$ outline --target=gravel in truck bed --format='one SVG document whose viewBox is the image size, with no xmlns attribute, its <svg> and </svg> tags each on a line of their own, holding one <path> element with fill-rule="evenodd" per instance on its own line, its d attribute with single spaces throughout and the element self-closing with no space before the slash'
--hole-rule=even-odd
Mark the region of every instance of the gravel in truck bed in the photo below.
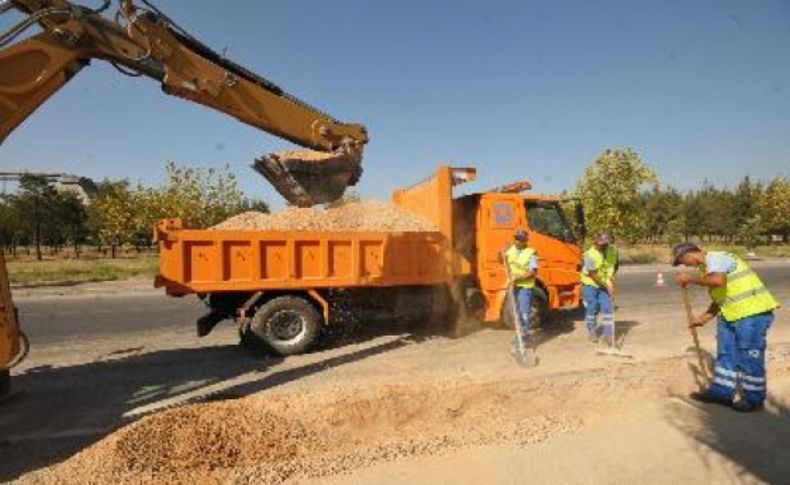
<svg viewBox="0 0 790 485">
<path fill-rule="evenodd" d="M 212 227 L 213 230 L 237 230 L 344 231 L 403 232 L 420 231 L 435 231 L 436 227 L 429 222 L 392 204 L 375 201 L 360 201 L 333 208 L 300 208 L 290 206 L 279 212 L 268 214 L 260 212 L 250 211 L 232 217 Z"/>
</svg>

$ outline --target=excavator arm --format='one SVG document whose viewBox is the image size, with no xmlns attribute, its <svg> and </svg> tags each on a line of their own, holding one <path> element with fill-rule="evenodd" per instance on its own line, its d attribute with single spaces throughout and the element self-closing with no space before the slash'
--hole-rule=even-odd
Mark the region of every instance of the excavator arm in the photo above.
<svg viewBox="0 0 790 485">
<path fill-rule="evenodd" d="M 122 0 L 113 21 L 101 14 L 111 5 L 107 0 L 97 9 L 76 5 L 66 0 L 10 0 L 0 4 L 0 13 L 13 8 L 27 14 L 27 18 L 0 36 L 0 143 L 22 122 L 93 59 L 108 61 L 125 74 L 152 78 L 160 82 L 165 93 L 192 101 L 228 114 L 243 122 L 309 149 L 265 155 L 254 162 L 253 167 L 268 179 L 286 199 L 297 206 L 310 206 L 339 199 L 346 187 L 356 183 L 361 173 L 362 151 L 369 138 L 362 125 L 342 123 L 287 93 L 275 84 L 228 60 L 196 40 L 147 0 L 141 0 L 143 7 L 136 5 L 133 0 Z M 35 24 L 41 25 L 43 31 L 13 45 L 9 45 L 21 32 Z"/>
</svg>

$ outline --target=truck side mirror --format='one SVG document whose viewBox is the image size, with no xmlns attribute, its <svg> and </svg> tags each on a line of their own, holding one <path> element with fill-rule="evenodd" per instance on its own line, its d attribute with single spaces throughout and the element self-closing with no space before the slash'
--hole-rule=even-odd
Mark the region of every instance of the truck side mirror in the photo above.
<svg viewBox="0 0 790 485">
<path fill-rule="evenodd" d="M 577 200 L 575 206 L 575 211 L 577 226 L 579 228 L 581 239 L 586 239 L 587 231 L 585 219 L 585 215 L 583 206 L 581 202 Z"/>
</svg>

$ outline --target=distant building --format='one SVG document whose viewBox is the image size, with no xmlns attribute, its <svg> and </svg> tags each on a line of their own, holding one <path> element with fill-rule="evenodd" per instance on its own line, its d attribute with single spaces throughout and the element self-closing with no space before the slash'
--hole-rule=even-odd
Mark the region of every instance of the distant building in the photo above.
<svg viewBox="0 0 790 485">
<path fill-rule="evenodd" d="M 84 205 L 88 205 L 97 192 L 97 187 L 95 183 L 92 179 L 85 177 L 62 173 L 44 173 L 40 172 L 10 171 L 0 172 L 0 181 L 5 182 L 18 182 L 23 175 L 30 175 L 45 178 L 58 192 L 75 194 Z"/>
</svg>

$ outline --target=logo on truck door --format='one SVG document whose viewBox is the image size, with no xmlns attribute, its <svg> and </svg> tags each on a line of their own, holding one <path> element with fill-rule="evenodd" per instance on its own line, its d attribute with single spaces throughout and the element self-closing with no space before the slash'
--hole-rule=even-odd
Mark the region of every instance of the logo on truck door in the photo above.
<svg viewBox="0 0 790 485">
<path fill-rule="evenodd" d="M 493 213 L 494 225 L 504 227 L 512 227 L 513 221 L 513 215 L 512 206 L 508 203 L 504 202 L 494 203 L 493 209 Z"/>
</svg>

